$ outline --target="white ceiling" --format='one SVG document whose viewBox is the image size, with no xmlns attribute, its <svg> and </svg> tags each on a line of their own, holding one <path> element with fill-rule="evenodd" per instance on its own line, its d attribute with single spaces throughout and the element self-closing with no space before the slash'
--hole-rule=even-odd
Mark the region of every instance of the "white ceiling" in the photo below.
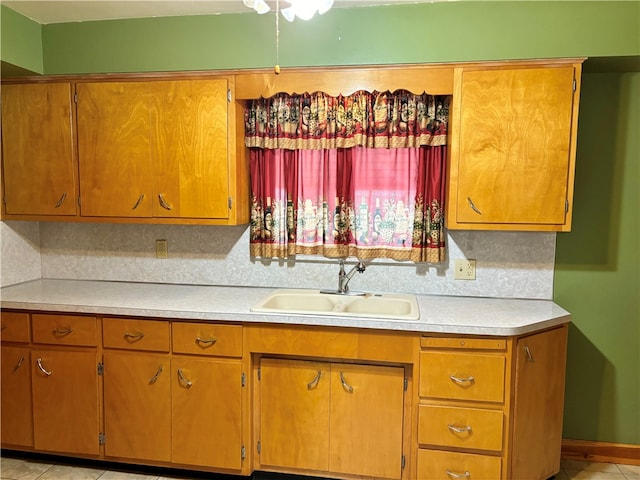
<svg viewBox="0 0 640 480">
<path fill-rule="evenodd" d="M 61 1 L 55 0 L 0 0 L 0 3 L 40 24 L 45 24 L 101 20 L 115 19 L 194 15 L 240 13 L 254 13 L 251 9 L 244 6 L 242 0 L 79 0 Z M 444 0 L 334 0 L 334 8 L 361 6 L 369 6 L 414 3 L 431 3 Z M 276 0 L 266 0 L 275 9 Z M 286 5 L 285 0 L 280 0 L 282 5 Z"/>
</svg>

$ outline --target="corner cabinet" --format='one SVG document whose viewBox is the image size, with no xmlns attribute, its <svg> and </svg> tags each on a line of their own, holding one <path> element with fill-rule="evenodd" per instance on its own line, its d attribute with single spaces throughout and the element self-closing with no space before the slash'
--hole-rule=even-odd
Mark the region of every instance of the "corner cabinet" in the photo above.
<svg viewBox="0 0 640 480">
<path fill-rule="evenodd" d="M 101 82 L 77 84 L 78 137 L 81 215 L 87 217 L 161 218 L 172 219 L 229 219 L 233 200 L 230 194 L 230 160 L 228 130 L 230 85 L 228 77 L 211 79 L 134 82 Z"/>
<path fill-rule="evenodd" d="M 570 231 L 571 222 L 581 62 L 570 63 L 558 61 L 550 64 L 483 66 L 466 66 L 455 70 L 450 135 L 449 183 L 446 220 L 448 229 L 492 230 Z"/>
<path fill-rule="evenodd" d="M 46 216 L 75 216 L 77 212 L 77 187 L 74 130 L 73 85 L 63 82 L 59 83 L 14 84 L 2 85 L 2 145 L 4 208 L 6 214 L 30 214 Z"/>
</svg>

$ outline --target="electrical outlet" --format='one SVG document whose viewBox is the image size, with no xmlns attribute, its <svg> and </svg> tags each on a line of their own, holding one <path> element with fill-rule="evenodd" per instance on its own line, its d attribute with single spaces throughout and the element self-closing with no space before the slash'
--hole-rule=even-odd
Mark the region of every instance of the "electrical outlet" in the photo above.
<svg viewBox="0 0 640 480">
<path fill-rule="evenodd" d="M 455 260 L 455 272 L 454 279 L 459 280 L 476 280 L 476 260 L 462 259 L 464 260 Z"/>
<path fill-rule="evenodd" d="M 156 258 L 161 259 L 167 259 L 168 257 L 168 247 L 167 240 L 165 239 L 157 239 L 155 244 L 156 250 Z"/>
</svg>

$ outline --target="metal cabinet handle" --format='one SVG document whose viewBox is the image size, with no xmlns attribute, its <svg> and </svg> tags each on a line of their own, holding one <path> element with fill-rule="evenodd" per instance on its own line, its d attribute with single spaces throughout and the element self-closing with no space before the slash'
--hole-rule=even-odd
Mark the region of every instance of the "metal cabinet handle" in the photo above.
<svg viewBox="0 0 640 480">
<path fill-rule="evenodd" d="M 65 200 L 67 196 L 67 194 L 68 193 L 64 192 L 61 197 L 55 205 L 55 208 L 57 208 L 61 207 Z"/>
<path fill-rule="evenodd" d="M 73 332 L 72 328 L 69 327 L 65 328 L 56 327 L 52 332 L 54 336 L 61 337 L 65 336 Z"/>
<path fill-rule="evenodd" d="M 321 370 L 318 370 L 316 375 L 313 380 L 309 383 L 307 385 L 307 389 L 310 390 L 316 387 L 320 379 L 321 375 Z"/>
<path fill-rule="evenodd" d="M 536 361 L 535 360 L 528 346 L 525 346 L 524 348 L 527 358 L 528 361 L 532 363 Z"/>
<path fill-rule="evenodd" d="M 182 369 L 179 369 L 177 370 L 179 381 L 182 383 L 187 387 L 185 388 L 189 388 L 192 386 L 192 382 L 186 379 L 183 374 Z"/>
<path fill-rule="evenodd" d="M 53 375 L 52 374 L 53 372 L 52 371 L 48 371 L 43 367 L 42 362 L 42 358 L 37 358 L 36 362 L 39 369 L 39 370 L 47 376 Z"/>
<path fill-rule="evenodd" d="M 473 428 L 469 425 L 463 426 L 458 426 L 450 424 L 447 425 L 447 426 L 449 430 L 455 433 L 467 433 L 465 432 L 471 433 Z"/>
<path fill-rule="evenodd" d="M 467 200 L 470 207 L 474 212 L 480 215 L 482 215 L 482 213 L 474 204 L 471 198 L 467 196 Z"/>
<path fill-rule="evenodd" d="M 163 371 L 163 367 L 161 364 L 158 368 L 158 369 L 154 376 L 149 379 L 149 384 L 154 384 L 157 380 L 160 375 Z"/>
<path fill-rule="evenodd" d="M 167 202 L 164 198 L 162 194 L 158 194 L 159 203 L 161 207 L 167 210 L 172 210 L 173 207 L 169 204 Z"/>
<path fill-rule="evenodd" d="M 124 338 L 128 341 L 133 342 L 137 341 L 143 338 L 145 334 L 142 332 L 133 333 L 125 332 L 124 334 Z"/>
<path fill-rule="evenodd" d="M 217 338 L 213 337 L 209 339 L 204 339 L 200 337 L 196 337 L 196 343 L 204 348 L 211 346 L 217 342 Z"/>
<path fill-rule="evenodd" d="M 469 376 L 465 378 L 455 377 L 457 376 L 451 375 L 450 374 L 450 379 L 454 382 L 460 385 L 464 384 L 473 383 L 474 383 L 475 379 L 473 376 Z"/>
<path fill-rule="evenodd" d="M 144 193 L 140 195 L 140 196 L 132 208 L 132 210 L 134 210 L 138 208 L 145 196 L 145 194 Z"/>
<path fill-rule="evenodd" d="M 12 373 L 15 373 L 22 365 L 24 361 L 24 355 L 21 355 L 21 356 L 18 361 L 14 368 L 13 367 Z"/>
<path fill-rule="evenodd" d="M 465 473 L 456 473 L 450 470 L 446 469 L 445 471 L 447 475 L 451 478 L 457 478 L 455 479 L 465 478 L 469 478 L 470 476 L 470 472 L 468 471 L 463 472 Z"/>
<path fill-rule="evenodd" d="M 350 393 L 353 393 L 354 390 L 352 386 L 347 383 L 342 371 L 339 374 L 342 385 L 345 390 Z"/>
</svg>

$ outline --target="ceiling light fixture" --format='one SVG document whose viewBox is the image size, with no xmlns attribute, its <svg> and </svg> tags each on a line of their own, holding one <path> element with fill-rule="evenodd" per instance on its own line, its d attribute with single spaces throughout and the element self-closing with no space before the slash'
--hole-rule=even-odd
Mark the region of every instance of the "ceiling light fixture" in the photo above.
<svg viewBox="0 0 640 480">
<path fill-rule="evenodd" d="M 317 13 L 321 15 L 325 13 L 332 7 L 334 0 L 282 0 L 291 5 L 280 10 L 284 18 L 291 22 L 297 17 L 302 20 L 310 20 Z M 269 12 L 270 8 L 265 0 L 243 0 L 244 5 L 255 10 L 259 14 L 263 14 Z"/>
</svg>

